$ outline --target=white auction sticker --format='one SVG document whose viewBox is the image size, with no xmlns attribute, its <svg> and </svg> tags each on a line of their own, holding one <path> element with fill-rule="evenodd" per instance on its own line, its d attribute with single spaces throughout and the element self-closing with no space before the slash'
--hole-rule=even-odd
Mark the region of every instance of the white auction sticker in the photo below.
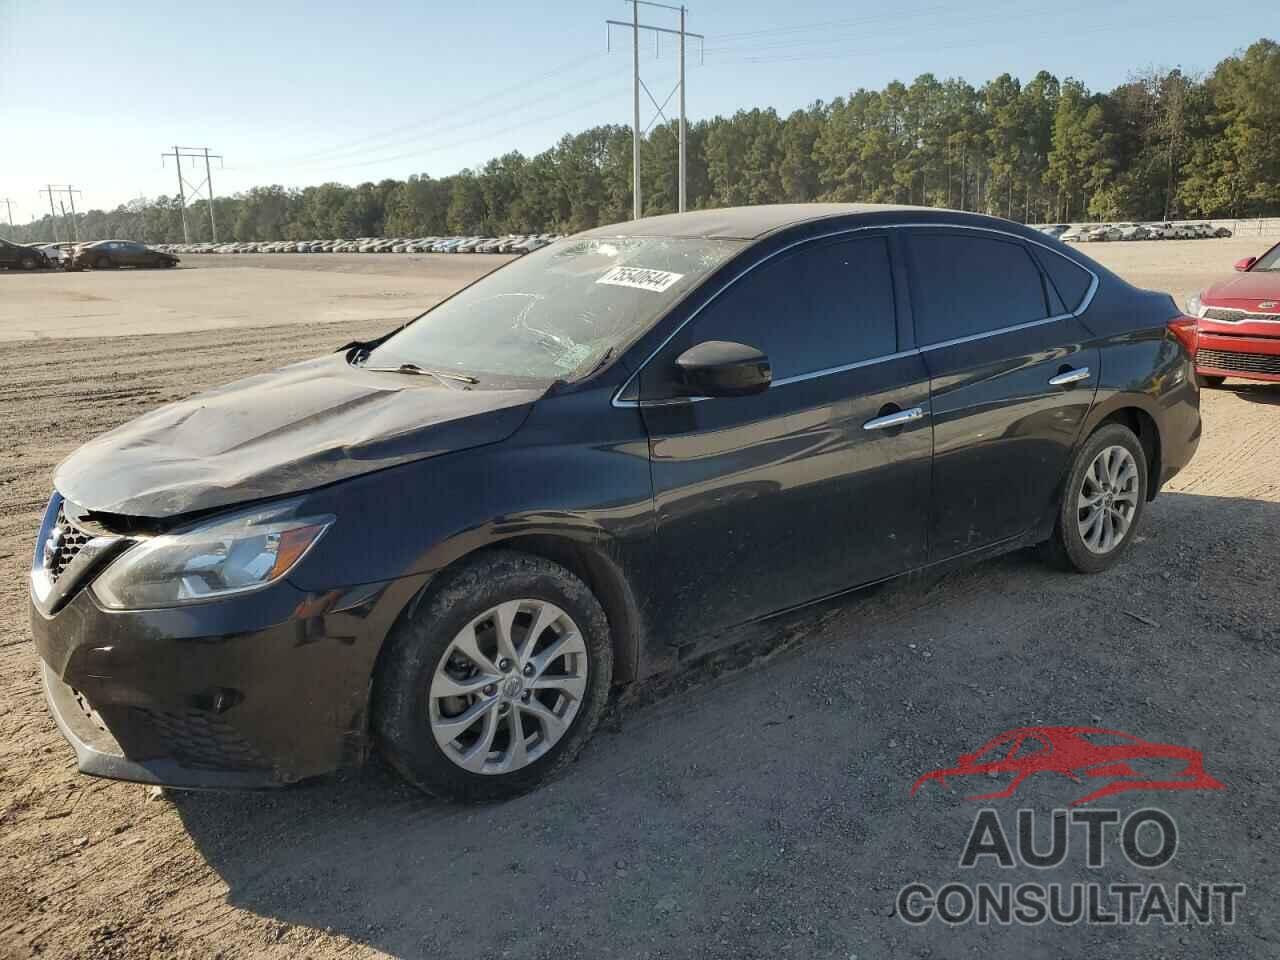
<svg viewBox="0 0 1280 960">
<path fill-rule="evenodd" d="M 685 275 L 666 271 L 637 267 L 619 266 L 611 269 L 596 281 L 597 283 L 631 287 L 656 292 L 665 292 Z"/>
</svg>

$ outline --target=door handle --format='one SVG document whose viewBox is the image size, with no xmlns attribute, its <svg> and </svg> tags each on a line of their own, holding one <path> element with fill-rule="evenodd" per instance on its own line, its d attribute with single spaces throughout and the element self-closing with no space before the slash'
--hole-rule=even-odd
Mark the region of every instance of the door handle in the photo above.
<svg viewBox="0 0 1280 960">
<path fill-rule="evenodd" d="M 1048 380 L 1049 385 L 1058 386 L 1066 385 L 1082 381 L 1088 379 L 1091 375 L 1091 370 L 1087 367 L 1082 367 L 1062 372 Z"/>
<path fill-rule="evenodd" d="M 923 408 L 915 407 L 883 416 L 877 417 L 868 421 L 863 424 L 863 430 L 877 430 L 894 428 L 923 419 L 925 415 Z"/>
</svg>

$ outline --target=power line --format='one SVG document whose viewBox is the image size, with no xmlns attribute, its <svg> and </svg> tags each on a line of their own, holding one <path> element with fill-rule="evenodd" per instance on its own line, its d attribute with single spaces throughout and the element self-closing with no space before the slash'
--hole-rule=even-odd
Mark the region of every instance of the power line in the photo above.
<svg viewBox="0 0 1280 960">
<path fill-rule="evenodd" d="M 388 149 L 408 143 L 429 134 L 433 135 L 443 132 L 438 125 L 441 120 L 461 115 L 470 115 L 473 109 L 503 96 L 506 90 L 498 91 L 455 105 L 451 109 L 428 120 L 403 125 L 377 133 L 352 139 L 333 146 L 282 160 L 281 165 L 290 166 L 327 162 L 341 155 L 364 152 L 370 149 Z M 589 56 L 575 58 L 534 76 L 520 81 L 520 90 L 526 90 L 548 80 L 570 73 L 602 58 L 606 54 L 594 54 Z M 523 109 L 523 105 L 508 105 L 498 114 L 490 113 L 480 120 L 444 128 L 445 131 L 462 128 Z M 405 139 L 403 135 L 411 131 L 418 131 Z M 541 96 L 529 102 L 537 102 L 545 98 Z M 375 146 L 381 141 L 393 141 Z"/>
<path fill-rule="evenodd" d="M 929 15 L 937 11 L 921 11 L 917 14 L 897 15 L 865 19 L 863 23 L 883 23 L 892 29 L 884 34 L 862 30 L 847 34 L 834 34 L 827 30 L 822 37 L 789 39 L 773 42 L 708 47 L 706 54 L 714 56 L 725 54 L 748 54 L 763 51 L 843 44 L 848 41 L 876 39 L 877 35 L 898 36 L 898 30 L 903 24 L 928 18 L 922 26 L 944 28 L 952 25 L 965 28 L 995 22 L 1001 23 L 1026 19 L 1041 19 L 1045 14 L 1062 13 L 1061 3 L 1034 8 L 1018 7 L 1017 11 L 989 13 L 976 17 L 965 13 L 962 22 L 951 23 L 953 16 L 936 17 Z M 1072 8 L 1078 14 L 1080 7 Z"/>
<path fill-rule="evenodd" d="M 587 108 L 614 99 L 617 95 L 615 91 L 594 99 L 580 103 L 566 110 L 523 120 L 517 123 L 503 124 L 503 131 L 509 130 L 557 119 L 577 113 Z M 331 169 L 338 170 L 358 168 L 387 163 L 423 156 L 423 151 L 418 149 L 391 156 L 383 156 L 347 163 L 337 164 Z M 494 134 L 487 132 L 478 135 L 439 145 L 434 145 L 429 152 L 438 152 L 489 139 Z M 489 116 L 488 121 L 499 118 Z"/>
<path fill-rule="evenodd" d="M 873 48 L 849 49 L 828 53 L 819 52 L 772 57 L 756 57 L 748 56 L 732 60 L 724 59 L 709 63 L 709 68 L 743 64 L 772 64 L 837 60 L 917 48 L 919 41 L 915 38 L 908 38 L 906 43 L 890 47 L 879 45 Z M 1020 38 L 1021 42 L 1058 38 L 1065 35 L 1076 36 L 1110 32 L 1128 24 L 1116 20 L 1099 25 L 1096 21 L 1080 30 L 1077 24 L 1064 25 L 1050 33 L 1029 35 Z M 978 48 L 990 45 L 1003 45 L 1005 41 L 994 38 L 982 38 L 945 44 L 931 43 L 929 51 Z M 1184 22 L 1221 19 L 1219 14 L 1206 14 L 1198 17 L 1183 18 Z M 1010 16 L 999 19 L 1014 19 Z"/>
<path fill-rule="evenodd" d="M 177 174 L 181 216 L 184 234 L 184 242 L 191 243 L 186 213 L 187 207 L 186 190 L 190 189 L 193 195 L 207 200 L 211 231 L 211 240 L 216 243 L 217 239 L 214 206 L 214 194 L 212 185 L 210 159 L 218 159 L 221 167 L 223 159 L 222 155 L 210 154 L 208 147 L 182 147 L 174 145 L 171 155 L 169 152 L 162 153 L 162 166 L 169 156 L 173 157 Z M 183 176 L 181 160 L 185 158 L 193 161 L 202 157 L 207 176 L 199 185 L 193 185 Z"/>
</svg>

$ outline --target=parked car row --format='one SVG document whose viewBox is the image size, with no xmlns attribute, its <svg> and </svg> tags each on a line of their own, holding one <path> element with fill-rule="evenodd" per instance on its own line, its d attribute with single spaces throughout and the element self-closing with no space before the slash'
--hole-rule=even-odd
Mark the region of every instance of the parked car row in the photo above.
<svg viewBox="0 0 1280 960">
<path fill-rule="evenodd" d="M 1039 231 L 1064 242 L 1084 242 L 1211 238 L 1232 236 L 1232 231 L 1225 227 L 1215 227 L 1208 223 L 1166 222 L 1138 223 L 1130 222 L 1093 224 L 1056 224 L 1035 226 Z"/>
<path fill-rule="evenodd" d="M 28 270 L 35 270 L 51 266 L 48 256 L 41 247 L 35 245 L 19 244 L 0 238 L 0 268 Z"/>
<path fill-rule="evenodd" d="M 115 240 L 102 240 L 83 243 L 69 242 L 41 243 L 21 245 L 0 239 L 0 267 L 29 270 L 42 269 L 61 269 L 76 270 L 88 268 L 102 269 L 120 267 L 174 267 L 181 261 L 171 253 L 135 241 Z"/>
<path fill-rule="evenodd" d="M 178 244 L 160 244 L 157 249 L 170 253 L 193 254 L 292 253 L 524 253 L 544 247 L 560 235 L 543 233 L 500 237 L 470 236 L 433 236 L 421 238 L 368 238 L 298 241 L 278 241 Z"/>
</svg>

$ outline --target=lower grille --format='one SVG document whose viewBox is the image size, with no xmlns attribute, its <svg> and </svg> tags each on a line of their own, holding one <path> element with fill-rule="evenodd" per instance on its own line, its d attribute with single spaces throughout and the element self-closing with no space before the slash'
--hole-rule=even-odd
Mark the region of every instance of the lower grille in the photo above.
<svg viewBox="0 0 1280 960">
<path fill-rule="evenodd" d="M 146 722 L 150 724 L 167 751 L 180 763 L 188 768 L 212 770 L 246 770 L 269 769 L 270 764 L 229 725 L 216 717 L 200 711 L 170 712 L 134 707 L 134 711 Z"/>
<path fill-rule="evenodd" d="M 1196 355 L 1196 365 L 1221 370 L 1236 371 L 1244 373 L 1259 373 L 1280 375 L 1280 354 L 1266 354 L 1235 352 L 1207 349 L 1199 349 Z"/>
</svg>

